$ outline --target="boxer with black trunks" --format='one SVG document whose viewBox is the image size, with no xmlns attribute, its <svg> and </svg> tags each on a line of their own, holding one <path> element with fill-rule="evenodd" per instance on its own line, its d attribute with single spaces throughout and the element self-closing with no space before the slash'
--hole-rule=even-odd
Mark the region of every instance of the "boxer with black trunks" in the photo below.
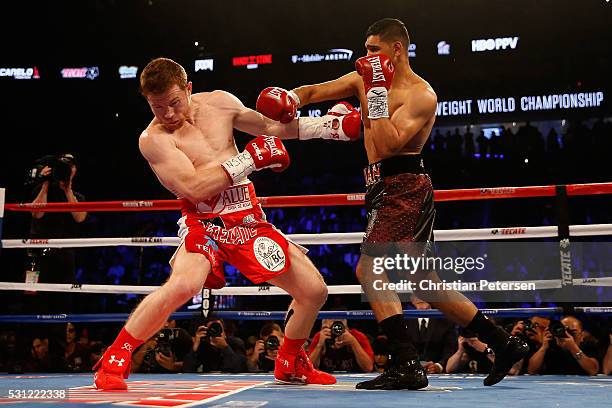
<svg viewBox="0 0 612 408">
<path fill-rule="evenodd" d="M 220 288 L 225 285 L 223 262 L 231 263 L 255 283 L 269 282 L 287 291 L 293 297 L 287 316 L 284 342 L 278 353 L 274 374 L 277 381 L 285 383 L 332 384 L 337 382 L 332 375 L 314 369 L 303 347 L 319 312 L 327 297 L 327 288 L 319 272 L 305 254 L 306 250 L 291 242 L 267 220 L 256 198 L 254 187 L 247 177 L 252 172 L 268 168 L 281 172 L 290 164 L 289 156 L 280 138 L 297 138 L 297 123 L 280 124 L 245 106 L 232 94 L 222 91 L 192 94 L 192 86 L 183 67 L 170 59 L 158 58 L 149 63 L 142 72 L 140 78 L 141 90 L 155 117 L 139 138 L 139 149 L 163 186 L 183 201 L 182 216 L 178 223 L 181 242 L 171 261 L 172 272 L 167 282 L 144 299 L 134 311 L 115 340 L 95 366 L 94 387 L 104 390 L 126 389 L 132 352 L 160 329 L 172 313 L 201 290 L 203 285 L 209 288 Z M 345 131 L 326 127 L 328 118 L 318 118 L 303 132 L 313 137 L 331 137 Z M 353 121 L 353 137 L 359 136 L 359 117 L 340 104 L 333 117 L 338 124 Z M 250 141 L 242 153 L 238 153 L 233 136 L 233 128 L 258 136 Z M 353 119 L 344 120 L 350 112 Z"/>
<path fill-rule="evenodd" d="M 417 352 L 410 342 L 400 299 L 394 291 L 377 291 L 372 284 L 374 277 L 381 280 L 381 275 L 373 275 L 373 260 L 375 256 L 396 254 L 409 248 L 417 257 L 429 250 L 433 241 L 433 224 L 435 214 L 431 181 L 423 166 L 420 153 L 428 138 L 435 120 L 437 97 L 431 86 L 411 69 L 408 59 L 409 36 L 404 24 L 396 19 L 383 19 L 372 24 L 367 31 L 365 44 L 367 55 L 356 60 L 356 70 L 335 80 L 314 85 L 301 86 L 289 92 L 275 87 L 275 92 L 282 94 L 285 105 L 272 109 L 258 101 L 258 110 L 274 120 L 302 106 L 312 103 L 355 96 L 359 98 L 364 128 L 364 143 L 370 165 L 364 170 L 366 182 L 366 206 L 368 213 L 368 221 L 357 269 L 357 276 L 369 300 L 377 320 L 388 338 L 392 355 L 390 367 L 375 379 L 359 383 L 358 389 L 419 389 L 428 386 L 427 374 L 418 361 Z M 476 333 L 495 353 L 495 362 L 491 372 L 484 380 L 484 385 L 492 385 L 502 380 L 515 362 L 521 359 L 529 350 L 526 344 L 497 326 L 478 310 L 470 300 L 457 291 L 416 291 L 417 296 L 427 301 L 459 325 Z M 435 271 L 422 270 L 417 273 L 417 278 L 440 281 Z M 268 87 L 259 96 L 264 101 L 271 100 Z"/>
</svg>

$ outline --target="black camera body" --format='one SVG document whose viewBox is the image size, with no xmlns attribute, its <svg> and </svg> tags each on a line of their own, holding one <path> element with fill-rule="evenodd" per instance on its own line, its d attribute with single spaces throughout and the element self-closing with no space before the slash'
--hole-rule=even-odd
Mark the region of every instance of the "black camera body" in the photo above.
<svg viewBox="0 0 612 408">
<path fill-rule="evenodd" d="M 172 354 L 172 345 L 174 341 L 178 336 L 178 329 L 164 328 L 158 333 L 157 340 L 157 345 L 154 352 L 158 352 L 168 357 Z"/>
<path fill-rule="evenodd" d="M 346 330 L 346 327 L 342 321 L 334 321 L 331 326 L 330 331 L 331 329 L 331 339 L 326 340 L 326 345 L 327 347 L 331 347 L 335 342 L 336 338 L 337 338 L 343 335 Z"/>
<path fill-rule="evenodd" d="M 557 320 L 551 320 L 548 329 L 553 336 L 557 338 L 567 338 L 569 337 L 568 332 L 572 333 L 572 330 L 567 329 L 565 325 L 561 322 Z"/>
<path fill-rule="evenodd" d="M 269 335 L 264 344 L 264 349 L 266 352 L 269 351 L 273 351 L 278 350 L 280 346 L 280 342 L 277 336 L 273 335 Z"/>
<path fill-rule="evenodd" d="M 210 325 L 207 329 L 207 333 L 206 337 L 221 337 L 223 333 L 223 328 L 219 322 L 214 322 L 210 324 Z"/>
<path fill-rule="evenodd" d="M 71 154 L 65 154 L 61 155 L 46 155 L 35 161 L 34 165 L 30 168 L 25 184 L 26 187 L 33 187 L 45 181 L 65 182 L 69 182 L 72 172 L 72 166 L 76 164 L 76 158 Z M 42 171 L 46 167 L 51 168 L 51 173 L 45 176 L 41 175 Z"/>
</svg>

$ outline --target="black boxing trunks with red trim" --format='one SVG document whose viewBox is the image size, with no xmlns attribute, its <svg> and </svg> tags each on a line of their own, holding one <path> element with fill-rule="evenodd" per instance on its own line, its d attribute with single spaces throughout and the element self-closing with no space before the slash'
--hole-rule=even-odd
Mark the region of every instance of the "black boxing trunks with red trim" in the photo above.
<svg viewBox="0 0 612 408">
<path fill-rule="evenodd" d="M 246 181 L 230 187 L 218 195 L 195 206 L 185 201 L 182 211 L 183 217 L 178 221 L 181 243 L 187 251 L 201 253 L 209 260 L 212 269 L 203 285 L 208 288 L 217 289 L 225 286 L 224 263 L 226 262 L 234 266 L 245 276 L 256 284 L 265 282 L 287 271 L 290 266 L 290 259 L 288 255 L 288 240 L 283 234 L 267 221 L 256 196 L 252 183 Z"/>
<path fill-rule="evenodd" d="M 435 211 L 433 203 L 433 189 L 430 177 L 425 171 L 420 155 L 409 155 L 392 157 L 369 165 L 364 170 L 366 189 L 365 203 L 368 216 L 367 228 L 361 248 L 361 253 L 372 256 L 378 256 L 399 251 L 398 243 L 422 242 L 427 243 L 433 242 L 433 224 L 435 216 Z"/>
</svg>

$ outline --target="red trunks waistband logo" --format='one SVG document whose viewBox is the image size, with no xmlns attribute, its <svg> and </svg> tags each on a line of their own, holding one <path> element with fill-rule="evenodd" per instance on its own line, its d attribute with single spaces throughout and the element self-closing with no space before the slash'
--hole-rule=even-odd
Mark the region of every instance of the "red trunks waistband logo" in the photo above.
<svg viewBox="0 0 612 408">
<path fill-rule="evenodd" d="M 197 210 L 202 213 L 227 214 L 247 209 L 253 208 L 251 201 L 249 189 L 249 184 L 230 187 L 222 193 L 208 200 L 203 201 L 197 204 Z"/>
<path fill-rule="evenodd" d="M 215 241 L 235 245 L 239 244 L 242 245 L 249 241 L 257 235 L 257 229 L 253 227 L 236 226 L 229 229 L 225 229 L 213 224 L 209 223 L 206 226 L 206 234 L 213 238 Z"/>
</svg>

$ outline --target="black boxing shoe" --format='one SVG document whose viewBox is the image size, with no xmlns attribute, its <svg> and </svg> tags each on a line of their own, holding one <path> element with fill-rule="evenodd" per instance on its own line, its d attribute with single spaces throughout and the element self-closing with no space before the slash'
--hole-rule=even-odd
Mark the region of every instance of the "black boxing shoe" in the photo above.
<svg viewBox="0 0 612 408">
<path fill-rule="evenodd" d="M 502 380 L 508 373 L 514 364 L 526 356 L 529 350 L 529 347 L 526 342 L 515 336 L 510 336 L 507 341 L 504 348 L 499 351 L 495 350 L 495 359 L 491 371 L 488 376 L 484 379 L 483 384 L 486 386 L 491 386 L 496 384 Z"/>
<path fill-rule="evenodd" d="M 361 382 L 356 385 L 356 389 L 375 390 L 399 390 L 404 389 L 413 390 L 417 390 L 428 386 L 428 380 L 425 371 L 419 362 L 415 360 L 411 360 L 398 365 L 392 365 L 376 378 L 367 381 Z"/>
</svg>

